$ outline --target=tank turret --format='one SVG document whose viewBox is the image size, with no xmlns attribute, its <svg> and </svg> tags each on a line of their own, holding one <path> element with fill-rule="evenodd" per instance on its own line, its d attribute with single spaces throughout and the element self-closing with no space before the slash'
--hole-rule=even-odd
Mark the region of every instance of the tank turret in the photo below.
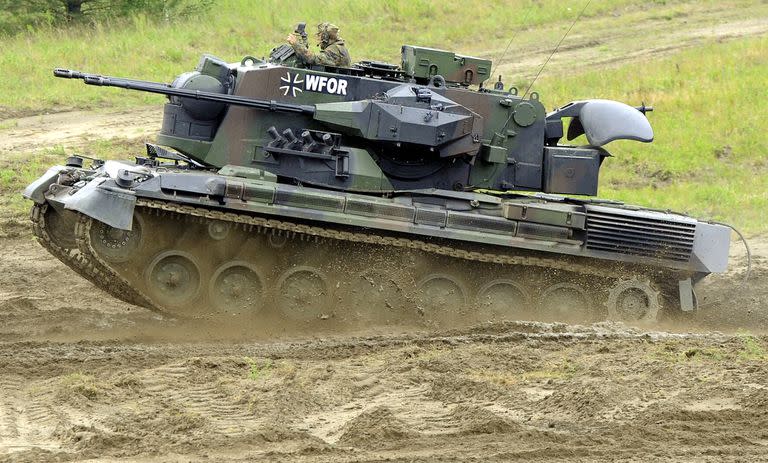
<svg viewBox="0 0 768 463">
<path fill-rule="evenodd" d="M 427 48 L 403 46 L 403 74 L 383 77 L 371 74 L 370 64 L 338 73 L 336 69 L 297 70 L 252 59 L 233 64 L 205 54 L 195 71 L 182 74 L 171 84 L 138 81 L 58 69 L 53 72 L 58 77 L 83 79 L 86 84 L 165 94 L 169 97 L 159 142 L 184 154 L 200 164 L 221 167 L 231 163 L 231 150 L 255 152 L 251 162 L 281 177 L 353 191 L 378 189 L 383 192 L 414 188 L 519 190 L 588 195 L 597 194 L 599 168 L 608 153 L 601 146 L 616 139 L 651 141 L 654 133 L 643 113 L 621 103 L 604 100 L 579 101 L 546 114 L 535 92 L 528 99 L 518 96 L 515 90 L 471 90 L 468 86 L 482 84 L 489 72 L 489 61 Z M 563 118 L 573 118 L 569 135 L 582 126 L 590 146 L 562 146 L 557 143 L 563 135 Z M 343 158 L 339 162 L 349 170 L 326 165 L 326 156 Z"/>
</svg>

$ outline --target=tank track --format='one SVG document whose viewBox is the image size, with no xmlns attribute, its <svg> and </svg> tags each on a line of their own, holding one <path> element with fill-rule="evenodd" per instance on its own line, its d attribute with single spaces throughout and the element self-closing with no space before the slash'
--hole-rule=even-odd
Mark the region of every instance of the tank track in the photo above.
<svg viewBox="0 0 768 463">
<path fill-rule="evenodd" d="M 52 238 L 57 235 L 48 232 L 50 227 L 45 218 L 50 217 L 54 214 L 52 206 L 46 203 L 42 205 L 34 204 L 30 213 L 33 233 L 39 244 L 68 267 L 87 280 L 114 297 L 129 303 L 143 307 L 151 310 L 158 311 L 157 307 L 147 298 L 122 281 L 116 282 L 114 278 L 114 272 L 102 264 L 89 253 L 82 252 L 79 242 L 72 240 L 68 243 L 63 240 Z M 73 228 L 69 230 L 63 230 L 59 232 L 70 232 L 73 238 L 76 234 L 77 225 L 73 223 Z M 79 216 L 81 221 L 83 216 Z"/>
<path fill-rule="evenodd" d="M 657 286 L 640 270 L 608 262 L 587 262 L 564 258 L 519 255 L 497 252 L 493 253 L 445 244 L 387 235 L 373 230 L 365 232 L 326 227 L 154 200 L 137 199 L 137 212 L 162 216 L 162 223 L 193 223 L 195 227 L 206 228 L 214 224 L 227 224 L 242 229 L 247 236 L 276 237 L 280 240 L 309 243 L 304 250 L 326 248 L 331 242 L 341 246 L 343 254 L 349 245 L 368 246 L 367 250 L 374 254 L 379 250 L 385 254 L 393 249 L 430 255 L 451 267 L 457 258 L 468 265 L 477 264 L 479 269 L 514 269 L 543 276 L 557 273 L 561 277 L 547 289 L 566 294 L 575 292 L 577 297 L 585 292 L 578 285 L 569 283 L 574 277 L 583 281 L 602 280 L 612 283 L 599 285 L 604 300 L 616 305 L 617 299 L 627 290 L 638 292 L 649 301 L 650 313 L 641 319 L 648 322 L 654 319 L 662 305 L 662 298 Z M 93 228 L 100 223 L 78 213 L 79 217 L 75 231 L 78 250 L 63 250 L 48 240 L 40 240 L 49 251 L 91 282 L 122 300 L 154 310 L 189 316 L 184 310 L 170 308 L 137 283 L 142 269 L 134 269 L 133 277 L 118 269 L 94 247 Z M 434 274 L 431 269 L 440 267 L 440 262 L 429 262 L 427 277 L 437 275 L 438 285 L 430 291 L 429 284 L 420 286 L 421 295 L 414 293 L 404 296 L 412 302 L 420 314 L 425 315 L 423 305 L 429 305 L 434 295 L 439 300 L 433 304 L 450 303 L 453 296 L 450 277 Z M 36 235 L 45 237 L 44 227 L 37 227 Z M 325 313 L 312 312 L 313 317 L 328 318 Z M 608 310 L 607 318 L 622 318 Z M 306 271 L 300 266 L 289 271 Z M 195 314 L 216 313 L 209 310 Z M 183 259 L 183 255 L 169 258 Z M 241 265 L 249 266 L 244 260 Z M 283 251 L 269 251 L 278 254 Z"/>
</svg>

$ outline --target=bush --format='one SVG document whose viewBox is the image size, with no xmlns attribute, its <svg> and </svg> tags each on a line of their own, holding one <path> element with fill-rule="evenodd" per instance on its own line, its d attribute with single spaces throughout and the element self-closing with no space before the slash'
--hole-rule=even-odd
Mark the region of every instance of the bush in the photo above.
<svg viewBox="0 0 768 463">
<path fill-rule="evenodd" d="M 200 13 L 210 6 L 213 0 L 0 0 L 0 35 L 13 35 L 24 32 L 33 32 L 37 29 L 47 27 L 65 27 L 73 25 L 93 24 L 105 20 L 129 17 L 139 14 L 161 21 L 168 21 Z"/>
</svg>

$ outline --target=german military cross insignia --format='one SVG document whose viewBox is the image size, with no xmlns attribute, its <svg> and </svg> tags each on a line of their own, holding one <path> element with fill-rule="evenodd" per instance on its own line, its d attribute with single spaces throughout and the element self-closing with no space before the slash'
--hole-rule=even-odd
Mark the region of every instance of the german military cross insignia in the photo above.
<svg viewBox="0 0 768 463">
<path fill-rule="evenodd" d="M 286 77 L 281 77 L 281 81 L 286 84 L 279 87 L 279 88 L 286 97 L 289 92 L 292 94 L 292 97 L 296 97 L 297 93 L 301 93 L 303 90 L 302 85 L 305 81 L 301 79 L 299 74 L 293 74 L 293 76 L 290 72 L 286 72 Z"/>
</svg>

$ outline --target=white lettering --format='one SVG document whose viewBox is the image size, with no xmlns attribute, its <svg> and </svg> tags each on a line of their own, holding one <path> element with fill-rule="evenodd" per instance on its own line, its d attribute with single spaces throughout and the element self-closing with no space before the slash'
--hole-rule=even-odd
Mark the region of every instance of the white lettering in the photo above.
<svg viewBox="0 0 768 463">
<path fill-rule="evenodd" d="M 332 78 L 328 80 L 328 82 L 327 89 L 329 93 L 337 93 L 337 86 L 338 82 L 336 78 Z"/>
<path fill-rule="evenodd" d="M 304 89 L 310 91 L 327 93 L 341 95 L 347 95 L 348 81 L 331 77 L 321 76 L 309 74 L 306 74 L 304 81 Z"/>
<path fill-rule="evenodd" d="M 347 94 L 346 89 L 348 81 L 344 80 L 340 80 L 338 84 L 338 88 L 337 93 L 341 95 L 345 95 Z"/>
<path fill-rule="evenodd" d="M 317 86 L 319 79 L 320 81 L 320 76 L 308 74 L 305 77 L 306 84 L 305 85 L 305 89 L 308 90 L 313 91 L 317 91 Z"/>
</svg>

